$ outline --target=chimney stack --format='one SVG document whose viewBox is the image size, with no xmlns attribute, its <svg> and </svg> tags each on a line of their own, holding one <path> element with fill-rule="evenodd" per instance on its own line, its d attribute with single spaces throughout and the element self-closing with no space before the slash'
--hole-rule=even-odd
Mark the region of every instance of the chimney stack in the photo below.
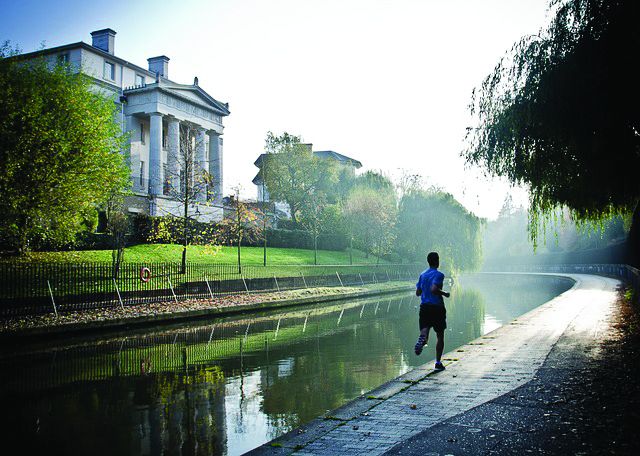
<svg viewBox="0 0 640 456">
<path fill-rule="evenodd" d="M 100 49 L 112 55 L 114 54 L 114 45 L 116 32 L 109 28 L 104 29 L 91 32 L 92 40 L 92 46 Z"/>
<path fill-rule="evenodd" d="M 162 55 L 162 56 L 153 57 L 147 59 L 150 72 L 156 73 L 165 78 L 168 78 L 168 63 L 170 59 L 166 56 Z"/>
</svg>

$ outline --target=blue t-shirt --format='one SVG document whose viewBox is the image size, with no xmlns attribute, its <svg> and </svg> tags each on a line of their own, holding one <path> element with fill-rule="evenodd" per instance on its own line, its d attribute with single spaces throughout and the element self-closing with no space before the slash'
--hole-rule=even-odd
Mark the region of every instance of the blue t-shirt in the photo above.
<svg viewBox="0 0 640 456">
<path fill-rule="evenodd" d="M 441 287 L 444 281 L 444 274 L 440 272 L 435 268 L 430 268 L 422 272 L 416 285 L 416 288 L 422 290 L 421 299 L 421 305 L 437 305 L 444 306 L 444 301 L 442 296 L 432 294 L 431 289 L 434 284 Z"/>
</svg>

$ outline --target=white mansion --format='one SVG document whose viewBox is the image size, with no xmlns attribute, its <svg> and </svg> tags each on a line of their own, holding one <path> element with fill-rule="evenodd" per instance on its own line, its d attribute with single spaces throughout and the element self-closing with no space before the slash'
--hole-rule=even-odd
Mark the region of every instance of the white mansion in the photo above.
<svg viewBox="0 0 640 456">
<path fill-rule="evenodd" d="M 172 188 L 178 188 L 179 182 L 170 176 L 181 176 L 179 161 L 179 149 L 185 134 L 194 134 L 195 155 L 194 162 L 209 172 L 213 181 L 197 194 L 197 203 L 188 209 L 201 221 L 221 220 L 222 216 L 223 155 L 222 149 L 223 118 L 229 114 L 228 104 L 217 101 L 201 88 L 195 77 L 193 85 L 178 84 L 168 79 L 168 57 L 163 56 L 148 58 L 148 69 L 140 67 L 114 55 L 115 32 L 109 28 L 92 32 L 92 45 L 81 42 L 46 49 L 28 54 L 35 56 L 43 55 L 51 62 L 66 62 L 75 71 L 81 71 L 91 77 L 96 89 L 114 98 L 120 109 L 122 130 L 130 133 L 130 159 L 133 196 L 126 199 L 128 211 L 134 213 L 147 213 L 151 215 L 180 214 L 183 210 L 180 202 L 170 197 Z"/>
</svg>

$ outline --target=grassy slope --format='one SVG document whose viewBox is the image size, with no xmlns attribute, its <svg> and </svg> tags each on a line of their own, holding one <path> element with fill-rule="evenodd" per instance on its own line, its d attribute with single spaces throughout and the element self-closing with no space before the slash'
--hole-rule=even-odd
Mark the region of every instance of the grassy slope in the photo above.
<svg viewBox="0 0 640 456">
<path fill-rule="evenodd" d="M 126 249 L 124 258 L 125 262 L 177 262 L 181 261 L 182 245 L 159 244 L 157 245 L 137 245 Z M 96 250 L 92 251 L 44 252 L 33 252 L 23 259 L 29 261 L 58 262 L 111 262 L 111 250 Z M 237 262 L 237 250 L 233 247 L 222 247 L 216 252 L 201 246 L 189 246 L 187 257 L 188 262 L 202 264 L 209 263 L 228 264 Z M 267 255 L 267 263 L 273 265 L 313 264 L 314 260 L 314 250 L 275 248 L 268 248 Z M 349 251 L 333 251 L 319 250 L 318 255 L 318 264 L 349 264 Z M 244 247 L 241 249 L 242 255 L 242 263 L 248 265 L 254 264 L 261 265 L 263 261 L 263 249 L 259 247 Z M 353 250 L 353 264 L 376 263 L 376 258 L 371 256 L 367 259 L 361 251 Z"/>
</svg>

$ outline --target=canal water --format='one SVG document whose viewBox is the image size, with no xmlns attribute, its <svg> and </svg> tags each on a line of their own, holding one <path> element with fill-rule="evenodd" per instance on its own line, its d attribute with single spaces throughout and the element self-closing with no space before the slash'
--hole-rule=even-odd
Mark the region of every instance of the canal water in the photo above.
<svg viewBox="0 0 640 456">
<path fill-rule="evenodd" d="M 16 444 L 20 454 L 217 455 L 240 455 L 321 415 L 419 365 L 434 359 L 434 342 L 418 357 L 412 352 L 417 335 L 418 298 L 409 292 L 381 298 L 306 306 L 239 317 L 152 328 L 91 339 L 76 339 L 39 346 L 1 347 L 0 374 L 3 446 L 6 450 Z M 468 342 L 532 309 L 570 288 L 572 283 L 565 279 L 531 276 L 478 275 L 461 277 L 457 283 L 444 286 L 453 293 L 447 304 L 446 352 Z"/>
</svg>

